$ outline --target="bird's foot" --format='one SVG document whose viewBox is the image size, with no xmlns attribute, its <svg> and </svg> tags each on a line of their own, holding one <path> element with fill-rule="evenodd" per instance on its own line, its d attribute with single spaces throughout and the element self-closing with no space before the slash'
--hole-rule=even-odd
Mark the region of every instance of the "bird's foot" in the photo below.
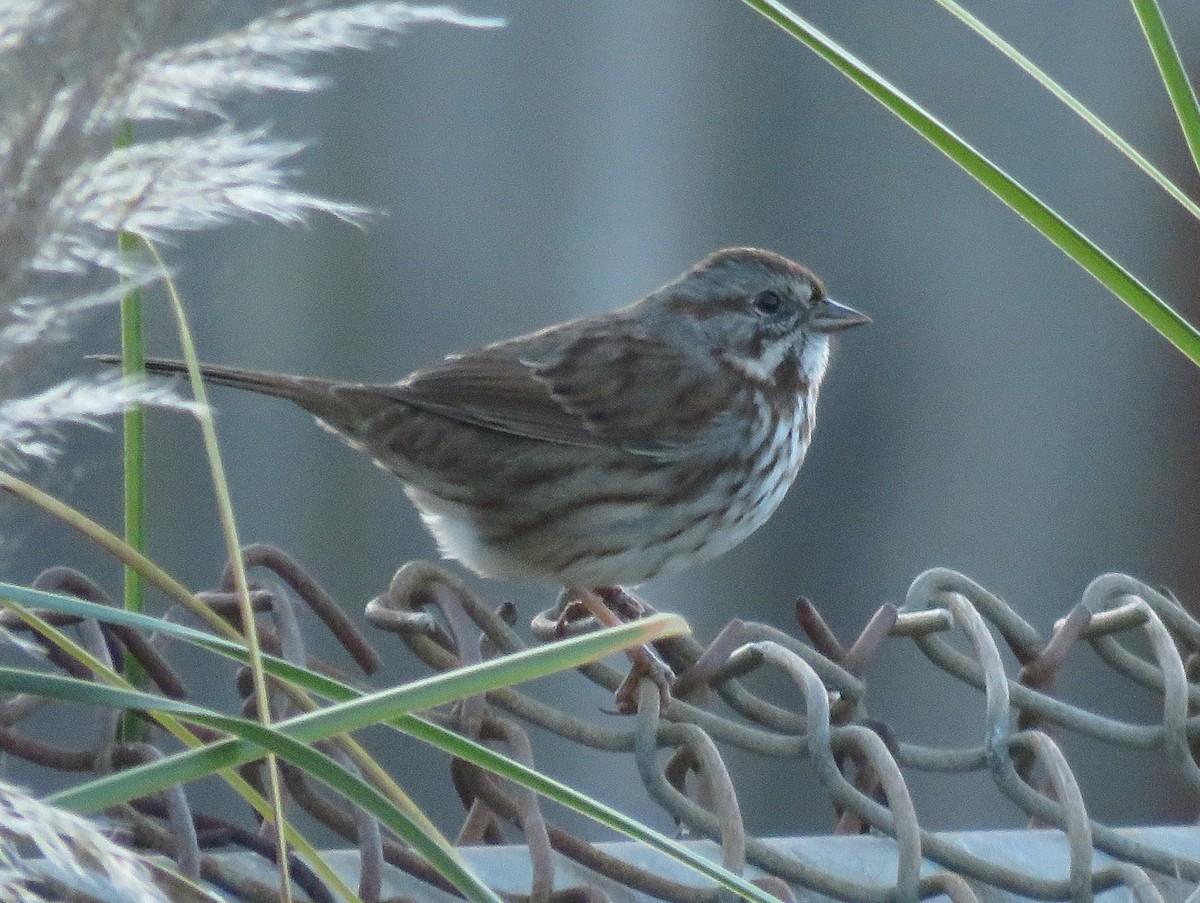
<svg viewBox="0 0 1200 903">
<path fill-rule="evenodd" d="M 653 682 L 659 692 L 661 710 L 665 709 L 672 701 L 672 690 L 676 677 L 672 669 L 647 644 L 626 650 L 631 662 L 631 667 L 615 692 L 614 698 L 618 713 L 626 715 L 637 713 L 640 683 L 644 678 Z"/>
<path fill-rule="evenodd" d="M 556 639 L 560 639 L 581 633 L 593 628 L 586 624 L 578 624 L 574 630 L 572 626 L 589 618 L 595 619 L 590 608 L 577 598 L 561 601 L 558 607 L 558 614 L 553 626 L 553 634 Z"/>
<path fill-rule="evenodd" d="M 611 626 L 636 620 L 655 614 L 657 610 L 621 586 L 603 586 L 588 591 L 565 589 L 557 605 L 557 615 L 552 632 L 557 639 L 571 634 L 571 623 L 591 616 L 603 626 Z M 597 597 L 607 611 L 597 614 L 598 606 L 587 601 L 585 595 Z"/>
<path fill-rule="evenodd" d="M 665 708 L 671 701 L 671 687 L 675 679 L 674 672 L 649 645 L 640 645 L 627 650 L 627 654 L 631 661 L 631 669 L 616 690 L 615 699 L 618 712 L 631 715 L 637 711 L 638 686 L 643 678 L 649 678 L 659 689 L 661 705 Z M 574 604 L 582 606 L 604 627 L 620 626 L 623 622 L 617 611 L 633 621 L 653 610 L 618 585 L 592 589 L 575 588 L 571 590 L 574 601 L 563 608 L 563 617 Z"/>
</svg>

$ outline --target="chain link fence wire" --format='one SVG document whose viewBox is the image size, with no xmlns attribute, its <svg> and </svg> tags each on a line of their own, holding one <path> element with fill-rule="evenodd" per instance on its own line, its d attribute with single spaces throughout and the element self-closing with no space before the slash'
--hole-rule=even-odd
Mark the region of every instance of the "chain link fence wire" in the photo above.
<svg viewBox="0 0 1200 903">
<path fill-rule="evenodd" d="M 935 568 L 913 580 L 903 606 L 882 605 L 853 642 L 844 646 L 810 602 L 797 603 L 798 636 L 760 623 L 733 621 L 705 646 L 690 637 L 659 642 L 656 651 L 678 676 L 666 704 L 657 684 L 599 662 L 579 669 L 591 682 L 635 701 L 637 712 L 625 718 L 585 718 L 511 688 L 474 697 L 426 716 L 536 768 L 531 726 L 583 747 L 631 755 L 647 796 L 669 814 L 685 836 L 711 840 L 714 858 L 782 899 L 818 896 L 857 903 L 908 903 L 942 894 L 957 902 L 1007 895 L 1082 903 L 1115 888 L 1144 903 L 1183 900 L 1200 882 L 1200 829 L 1169 832 L 1119 830 L 1092 819 L 1078 781 L 1054 736 L 1070 734 L 1160 757 L 1173 781 L 1199 792 L 1200 688 L 1191 681 L 1200 667 L 1200 624 L 1174 596 L 1119 573 L 1099 576 L 1045 638 L 1003 600 L 962 574 Z M 449 777 L 465 813 L 456 841 L 463 846 L 500 845 L 518 831 L 528 880 L 498 885 L 510 898 L 538 903 L 612 899 L 615 887 L 651 900 L 717 902 L 728 895 L 620 845 L 591 843 L 545 817 L 538 796 L 455 759 Z M 511 604 L 491 606 L 460 578 L 438 565 L 413 561 L 365 608 L 368 625 L 396 635 L 428 669 L 440 671 L 525 648 Z M 278 899 L 268 877 L 251 877 L 243 858 L 212 855 L 232 845 L 269 861 L 275 852 L 268 836 L 221 816 L 193 811 L 184 788 L 125 806 L 118 818 L 130 843 L 174 857 L 182 871 L 249 899 Z M 913 744 L 866 712 L 867 670 L 887 643 L 913 643 L 930 665 L 976 691 L 984 710 L 984 731 L 971 746 Z M 876 835 L 836 840 L 861 844 L 850 859 L 823 857 L 748 834 L 725 756 L 734 749 L 812 769 L 837 817 L 835 835 Z M 247 566 L 271 572 L 253 588 L 265 649 L 310 668 L 338 670 L 312 656 L 294 606 L 309 605 L 363 672 L 373 672 L 380 658 L 373 645 L 299 564 L 271 546 L 247 547 Z M 432 899 L 452 890 L 420 858 L 366 816 L 314 787 L 299 770 L 283 766 L 288 793 L 296 805 L 357 846 L 359 892 L 366 903 L 385 899 L 385 863 L 408 874 L 405 898 Z M 1005 855 L 975 835 L 934 833 L 921 825 L 906 778 L 918 774 L 981 774 L 1028 817 L 1029 831 L 1008 833 Z M 61 749 L 16 728 L 41 702 L 18 696 L 0 701 L 0 750 L 61 771 L 85 772 L 127 767 L 163 754 L 151 744 L 114 745 L 111 718 L 99 723 L 87 749 Z M 1091 711 L 1054 696 L 1055 677 L 1082 645 L 1090 646 L 1113 672 L 1158 699 L 1157 718 L 1140 724 Z M 79 626 L 88 648 L 117 664 L 131 651 L 167 696 L 187 694 L 155 638 L 93 622 Z M 547 641 L 595 626 L 564 598 L 532 621 L 534 639 Z M 56 567 L 40 576 L 36 586 L 111 605 L 103 589 L 79 572 Z M 794 687 L 790 704 L 766 700 L 745 679 L 764 670 L 778 672 Z M 626 592 L 612 591 L 605 600 L 626 618 L 652 610 Z M 332 900 L 331 893 L 297 861 L 296 882 L 314 900 Z M 202 598 L 236 623 L 227 585 Z M 72 674 L 80 670 L 61 650 L 46 648 L 48 660 Z M 1005 672 L 1004 649 L 1017 661 L 1016 675 Z M 278 694 L 273 717 L 285 716 L 286 700 Z M 0 620 L 12 631 L 23 625 L 7 615 Z M 256 765 L 242 773 L 261 786 Z M 237 684 L 248 701 L 249 685 L 242 673 Z M 76 622 L 47 614 L 53 623 Z"/>
</svg>

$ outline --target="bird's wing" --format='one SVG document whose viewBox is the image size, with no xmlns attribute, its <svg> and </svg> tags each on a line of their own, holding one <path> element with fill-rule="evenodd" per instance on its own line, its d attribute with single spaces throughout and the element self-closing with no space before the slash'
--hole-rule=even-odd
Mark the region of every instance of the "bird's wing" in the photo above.
<svg viewBox="0 0 1200 903">
<path fill-rule="evenodd" d="M 726 383 L 719 374 L 698 366 L 681 350 L 652 337 L 630 333 L 617 336 L 609 328 L 578 332 L 565 338 L 543 333 L 537 341 L 505 343 L 450 357 L 386 389 L 388 396 L 459 421 L 549 443 L 624 449 L 635 454 L 669 459 L 685 456 L 725 437 L 728 431 L 727 399 L 719 396 Z"/>
</svg>

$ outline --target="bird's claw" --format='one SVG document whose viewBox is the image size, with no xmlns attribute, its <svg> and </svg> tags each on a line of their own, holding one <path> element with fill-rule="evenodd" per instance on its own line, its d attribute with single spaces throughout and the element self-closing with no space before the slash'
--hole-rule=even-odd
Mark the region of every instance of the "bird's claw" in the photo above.
<svg viewBox="0 0 1200 903">
<path fill-rule="evenodd" d="M 642 680 L 647 679 L 654 683 L 659 692 L 660 710 L 665 710 L 672 700 L 672 688 L 676 678 L 673 670 L 647 647 L 643 646 L 630 651 L 631 667 L 615 692 L 615 701 L 618 713 L 625 715 L 636 714 L 638 710 L 638 699 Z"/>
</svg>

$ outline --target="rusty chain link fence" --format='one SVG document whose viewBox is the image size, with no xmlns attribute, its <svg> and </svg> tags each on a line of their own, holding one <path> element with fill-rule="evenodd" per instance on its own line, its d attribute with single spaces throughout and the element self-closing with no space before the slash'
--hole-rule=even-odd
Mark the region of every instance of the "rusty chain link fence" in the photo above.
<svg viewBox="0 0 1200 903">
<path fill-rule="evenodd" d="M 660 642 L 656 649 L 678 676 L 666 707 L 653 680 L 627 687 L 638 708 L 630 718 L 585 718 L 512 689 L 493 692 L 426 715 L 529 766 L 538 765 L 528 727 L 549 731 L 575 744 L 632 756 L 646 793 L 690 836 L 714 840 L 721 864 L 784 900 L 816 894 L 859 903 L 914 901 L 944 893 L 957 902 L 991 898 L 997 892 L 1043 900 L 1085 901 L 1105 890 L 1124 887 L 1139 901 L 1183 900 L 1200 881 L 1200 858 L 1154 842 L 1152 833 L 1118 830 L 1090 818 L 1084 795 L 1055 737 L 1073 733 L 1115 747 L 1155 751 L 1169 763 L 1170 779 L 1199 792 L 1200 688 L 1191 681 L 1200 667 L 1200 624 L 1173 596 L 1122 574 L 1099 576 L 1045 638 L 996 595 L 957 572 L 935 568 L 913 581 L 903 606 L 883 605 L 849 647 L 837 640 L 813 604 L 797 603 L 798 637 L 760 623 L 732 622 L 705 646 L 690 637 Z M 603 885 L 669 901 L 715 901 L 725 893 L 589 842 L 544 817 L 537 795 L 456 759 L 449 775 L 466 812 L 456 842 L 468 846 L 504 843 L 504 829 L 519 829 L 529 869 L 524 887 L 505 896 L 534 901 L 609 900 Z M 525 648 L 510 605 L 491 606 L 462 580 L 435 564 L 413 562 L 399 570 L 388 589 L 366 606 L 367 624 L 398 635 L 427 668 L 438 671 Z M 814 772 L 838 815 L 836 834 L 886 836 L 894 847 L 892 866 L 856 876 L 746 832 L 723 750 L 799 762 Z M 914 643 L 930 665 L 978 691 L 986 726 L 976 745 L 945 747 L 912 743 L 866 713 L 866 670 L 884 643 Z M 921 826 L 905 778 L 916 773 L 982 773 L 1028 817 L 1030 828 L 1052 828 L 1065 840 L 1061 859 L 1048 871 L 987 853 Z M 214 851 L 236 845 L 269 861 L 275 847 L 257 831 L 221 816 L 193 811 L 184 788 L 125 807 L 120 816 L 130 843 L 174 857 L 184 870 L 252 900 L 272 896 L 265 884 Z M 373 672 L 379 657 L 372 644 L 295 561 L 268 546 L 247 548 L 246 565 L 274 572 L 254 590 L 254 606 L 270 619 L 263 627 L 264 648 L 319 670 L 298 627 L 296 603 L 309 604 L 362 670 Z M 415 899 L 431 899 L 450 888 L 426 863 L 367 817 L 314 788 L 297 769 L 283 765 L 288 794 L 294 803 L 359 847 L 359 890 L 366 903 L 385 898 L 385 862 L 408 874 Z M 1056 699 L 1055 676 L 1079 645 L 1086 644 L 1122 679 L 1150 691 L 1160 701 L 1156 719 L 1133 724 Z M 40 701 L 20 696 L 0 703 L 0 749 L 52 769 L 81 773 L 125 767 L 163 754 L 151 743 L 114 745 L 101 737 L 90 749 L 59 749 L 19 727 Z M 187 693 L 152 636 L 86 621 L 79 632 L 93 653 L 118 663 L 127 649 L 168 697 Z M 41 575 L 35 586 L 111 605 L 102 589 L 79 572 L 57 567 Z M 794 704 L 768 701 L 749 689 L 744 678 L 761 668 L 779 671 L 794 685 Z M 534 618 L 532 632 L 542 642 L 590 626 L 559 606 Z M 601 662 L 579 669 L 589 680 L 614 693 L 628 676 Z M 330 890 L 297 862 L 293 877 L 312 900 L 332 900 Z M 227 585 L 201 598 L 233 620 L 237 613 Z M 64 651 L 47 647 L 48 660 L 72 674 L 88 676 Z M 569 859 L 597 881 L 565 879 L 555 864 Z M 615 601 L 632 616 L 649 608 L 626 596 Z M 1004 669 L 1005 646 L 1020 666 L 1015 676 Z M 6 613 L 9 630 L 23 626 Z M 79 622 L 47 614 L 57 624 Z"/>
</svg>

